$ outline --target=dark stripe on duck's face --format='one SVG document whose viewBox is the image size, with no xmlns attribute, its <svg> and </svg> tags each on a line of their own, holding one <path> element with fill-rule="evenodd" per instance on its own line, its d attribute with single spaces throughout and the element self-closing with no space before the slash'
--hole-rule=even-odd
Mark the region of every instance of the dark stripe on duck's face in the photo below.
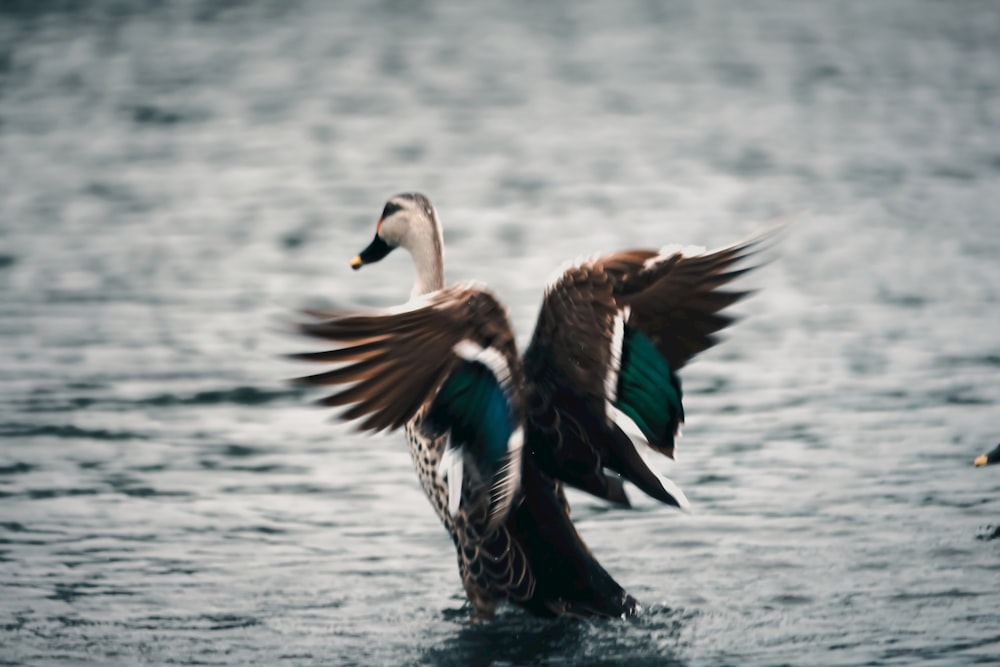
<svg viewBox="0 0 1000 667">
<path fill-rule="evenodd" d="M 380 222 L 385 219 L 397 212 L 402 210 L 402 206 L 391 201 L 387 202 L 380 217 Z"/>
<path fill-rule="evenodd" d="M 351 267 L 357 271 L 362 265 L 377 262 L 389 254 L 395 248 L 387 243 L 376 233 L 375 237 L 369 245 L 358 255 L 351 261 Z"/>
</svg>

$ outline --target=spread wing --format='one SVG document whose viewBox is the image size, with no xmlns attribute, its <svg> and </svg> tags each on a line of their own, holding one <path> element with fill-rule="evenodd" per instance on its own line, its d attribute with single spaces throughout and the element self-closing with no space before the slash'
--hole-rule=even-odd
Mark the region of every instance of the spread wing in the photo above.
<svg viewBox="0 0 1000 667">
<path fill-rule="evenodd" d="M 321 312 L 318 320 L 298 325 L 302 333 L 337 343 L 336 349 L 293 355 L 296 359 L 339 364 L 334 369 L 296 379 L 297 384 L 338 387 L 336 391 L 320 401 L 325 406 L 349 406 L 340 416 L 346 420 L 357 420 L 361 430 L 398 429 L 422 412 L 421 436 L 433 441 L 448 435 L 439 473 L 448 483 L 450 513 L 472 515 L 485 504 L 490 527 L 508 514 L 520 484 L 522 443 L 522 371 L 507 313 L 493 295 L 476 286 L 460 285 L 430 294 L 399 309 L 367 314 Z"/>
<path fill-rule="evenodd" d="M 690 249 L 632 250 L 604 256 L 570 267 L 547 290 L 533 337 L 525 356 L 527 441 L 540 466 L 550 474 L 594 495 L 628 505 L 620 477 L 627 478 L 649 495 L 671 505 L 685 506 L 686 500 L 678 487 L 651 469 L 645 459 L 647 445 L 672 458 L 675 436 L 684 420 L 681 385 L 677 373 L 693 356 L 717 343 L 715 334 L 734 320 L 719 312 L 748 294 L 720 289 L 747 270 L 738 265 L 758 248 L 761 238 L 711 252 Z"/>
</svg>

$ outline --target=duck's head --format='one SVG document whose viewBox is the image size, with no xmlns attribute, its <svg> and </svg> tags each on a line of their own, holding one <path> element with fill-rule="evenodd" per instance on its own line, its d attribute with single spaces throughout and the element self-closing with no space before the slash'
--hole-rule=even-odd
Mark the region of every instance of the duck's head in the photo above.
<svg viewBox="0 0 1000 667">
<path fill-rule="evenodd" d="M 974 464 L 976 466 L 982 466 L 1000 463 L 1000 443 L 994 449 L 987 453 L 981 455 L 975 459 Z"/>
<path fill-rule="evenodd" d="M 434 207 L 426 196 L 418 193 L 402 193 L 387 200 L 377 223 L 375 236 L 371 243 L 351 260 L 351 267 L 356 270 L 367 264 L 374 263 L 384 258 L 397 247 L 407 248 L 413 258 L 417 274 L 413 294 L 422 294 L 443 288 L 443 242 L 441 230 Z"/>
</svg>

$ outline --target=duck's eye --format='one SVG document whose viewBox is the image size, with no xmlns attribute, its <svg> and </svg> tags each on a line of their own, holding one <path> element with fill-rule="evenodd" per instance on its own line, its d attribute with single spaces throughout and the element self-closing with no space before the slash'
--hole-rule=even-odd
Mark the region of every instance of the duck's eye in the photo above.
<svg viewBox="0 0 1000 667">
<path fill-rule="evenodd" d="M 393 202 L 388 202 L 385 206 L 381 215 L 381 219 L 383 220 L 402 209 L 403 207 Z"/>
</svg>

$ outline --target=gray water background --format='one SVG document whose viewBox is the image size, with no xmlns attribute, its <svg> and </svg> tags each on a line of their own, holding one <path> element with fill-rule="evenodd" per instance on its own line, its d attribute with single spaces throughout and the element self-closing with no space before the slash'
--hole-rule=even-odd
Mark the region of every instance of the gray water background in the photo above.
<svg viewBox="0 0 1000 667">
<path fill-rule="evenodd" d="M 0 664 L 855 665 L 997 664 L 1000 654 L 999 470 L 972 468 L 971 459 L 1000 440 L 1000 15 L 994 2 L 506 2 L 149 2 L 6 2 L 0 3 Z M 305 370 L 279 355 L 310 348 L 281 329 L 296 307 L 318 300 L 359 307 L 402 302 L 410 291 L 411 267 L 401 252 L 355 275 L 347 261 L 369 241 L 384 199 L 411 189 L 433 199 L 446 227 L 448 280 L 485 280 L 507 303 L 522 344 L 528 339 L 545 281 L 568 258 L 619 248 L 680 242 L 718 247 L 783 219 L 788 227 L 770 263 L 743 283 L 761 291 L 738 309 L 745 319 L 683 372 L 688 418 L 676 463 L 661 463 L 694 503 L 691 514 L 678 513 L 633 493 L 637 509 L 611 512 L 587 496 L 572 495 L 577 525 L 602 562 L 646 607 L 633 622 L 542 621 L 508 608 L 491 624 L 470 625 L 450 543 L 419 489 L 400 435 L 366 438 L 335 422 L 282 381 Z"/>
</svg>

